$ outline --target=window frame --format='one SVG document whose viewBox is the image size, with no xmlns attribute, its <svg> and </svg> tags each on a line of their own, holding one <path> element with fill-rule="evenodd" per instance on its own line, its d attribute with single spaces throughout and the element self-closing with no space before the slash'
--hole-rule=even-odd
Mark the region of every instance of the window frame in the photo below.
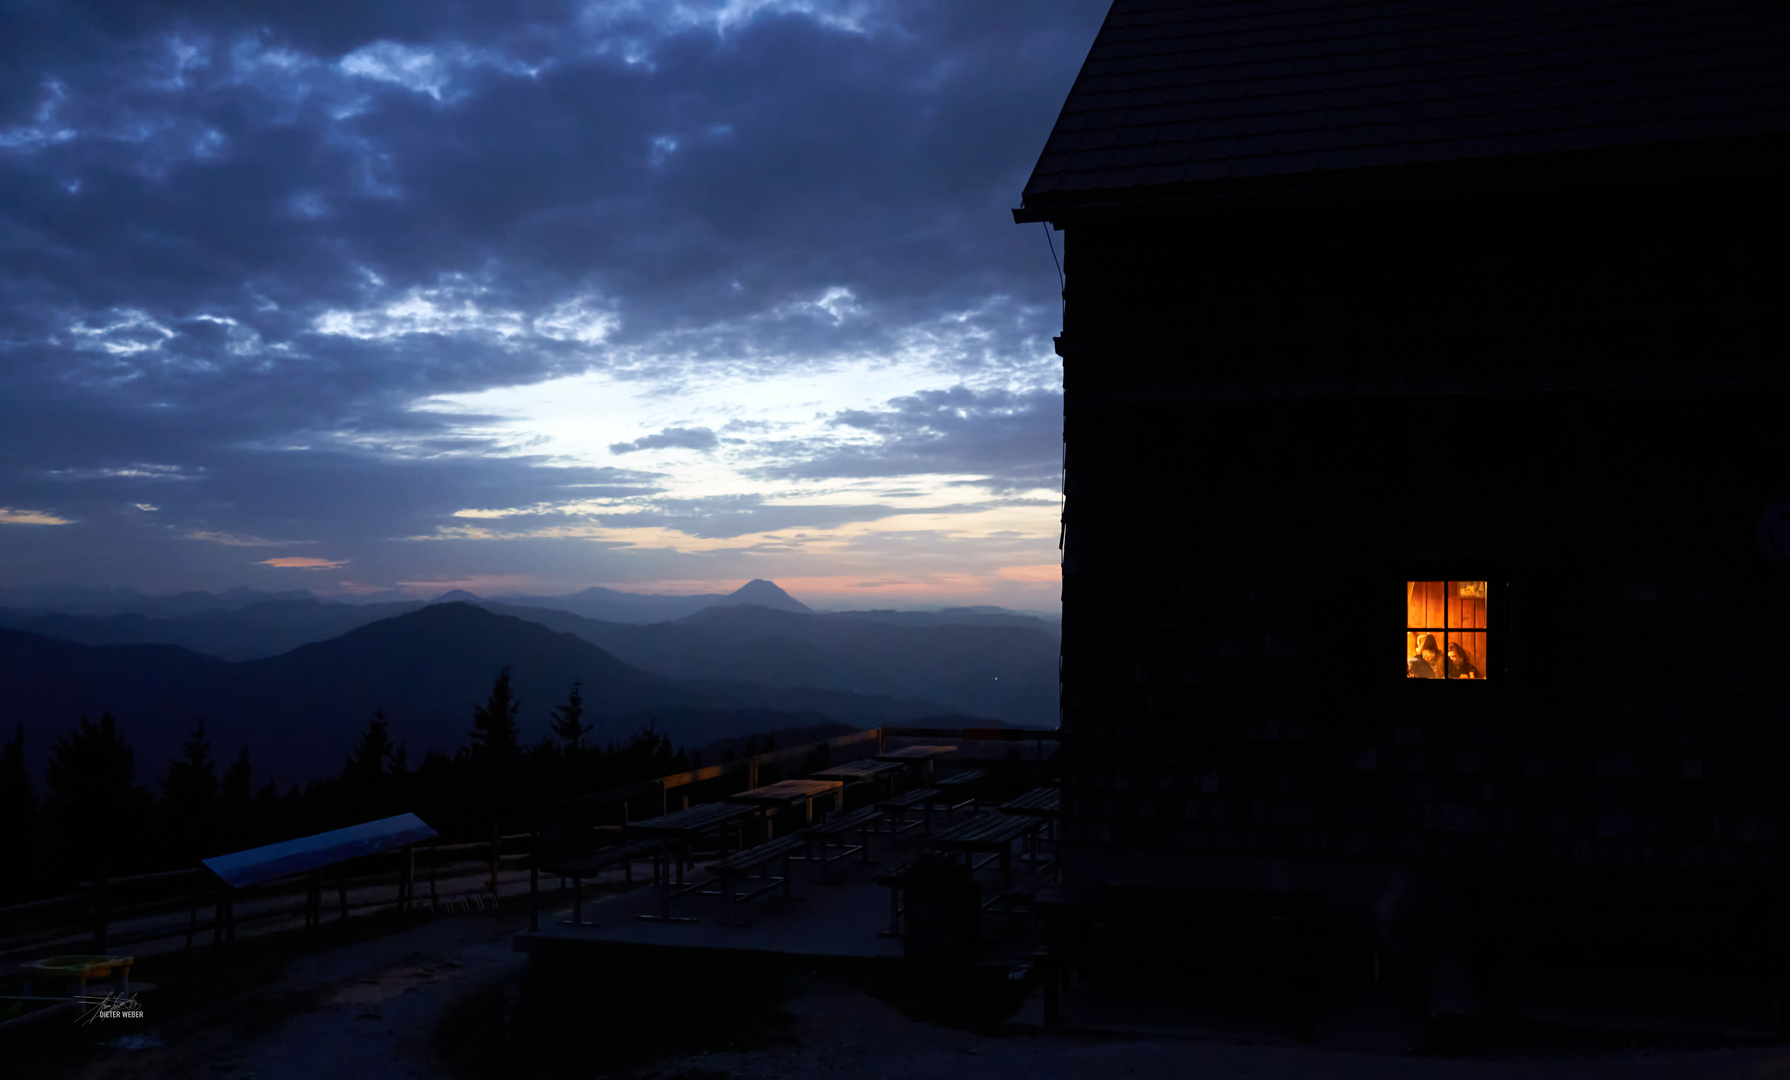
<svg viewBox="0 0 1790 1080">
<path fill-rule="evenodd" d="M 1488 610 L 1488 625 L 1481 631 L 1489 635 L 1495 630 L 1499 646 L 1491 664 L 1479 663 L 1483 679 L 1411 679 L 1400 673 L 1390 676 L 1407 689 L 1397 690 L 1380 682 L 1392 702 L 1427 697 L 1427 692 L 1408 689 L 1413 684 L 1471 684 L 1474 689 L 1460 692 L 1484 701 L 1503 696 L 1520 677 L 1521 571 L 1511 556 L 1469 552 L 1454 556 L 1425 553 L 1384 555 L 1378 568 L 1379 594 L 1384 597 L 1383 615 L 1375 621 L 1396 619 L 1398 630 L 1409 633 L 1406 585 L 1414 581 L 1487 581 L 1488 598 L 1498 598 L 1497 626 L 1493 628 Z"/>
<path fill-rule="evenodd" d="M 1492 682 L 1493 665 L 1485 659 L 1495 630 L 1489 625 L 1490 613 L 1489 599 L 1496 583 L 1488 579 L 1460 577 L 1456 578 L 1408 579 L 1405 583 L 1407 593 L 1412 584 L 1426 584 L 1438 581 L 1443 585 L 1442 611 L 1444 624 L 1438 627 L 1409 625 L 1409 611 L 1407 605 L 1405 633 L 1442 634 L 1439 660 L 1444 674 L 1436 675 L 1436 680 L 1414 680 L 1419 681 L 1431 681 Z M 1479 627 L 1460 628 L 1448 626 L 1449 586 L 1468 582 L 1478 582 L 1486 587 L 1486 624 Z M 1448 639 L 1451 632 L 1460 635 L 1471 633 L 1482 635 L 1487 644 L 1478 651 L 1476 666 L 1481 674 L 1478 679 L 1447 679 L 1445 675 Z"/>
</svg>

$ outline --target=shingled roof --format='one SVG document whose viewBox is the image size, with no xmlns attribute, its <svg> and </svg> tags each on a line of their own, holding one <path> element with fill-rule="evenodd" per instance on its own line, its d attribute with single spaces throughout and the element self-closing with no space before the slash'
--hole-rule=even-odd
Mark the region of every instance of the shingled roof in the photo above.
<svg viewBox="0 0 1790 1080">
<path fill-rule="evenodd" d="M 1020 221 L 1048 218 L 1050 208 L 1171 196 L 1296 178 L 1317 181 L 1365 170 L 1411 169 L 1544 155 L 1729 140 L 1776 143 L 1790 131 L 1790 4 L 1773 0 L 1115 0 L 1024 192 Z"/>
</svg>

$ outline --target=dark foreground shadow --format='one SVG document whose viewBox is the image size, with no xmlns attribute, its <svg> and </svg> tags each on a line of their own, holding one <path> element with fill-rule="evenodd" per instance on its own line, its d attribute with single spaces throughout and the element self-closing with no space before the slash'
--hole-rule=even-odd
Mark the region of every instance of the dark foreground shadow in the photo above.
<svg viewBox="0 0 1790 1080">
<path fill-rule="evenodd" d="M 519 980 L 491 983 L 446 1010 L 433 1038 L 434 1049 L 465 1080 L 523 1076 L 546 1079 L 598 1076 L 676 1056 L 708 1052 L 761 1050 L 789 1040 L 790 1018 L 784 1007 L 795 991 L 794 971 L 781 962 L 707 954 L 683 957 L 639 950 L 604 950 L 573 958 L 551 955 L 532 956 Z"/>
</svg>

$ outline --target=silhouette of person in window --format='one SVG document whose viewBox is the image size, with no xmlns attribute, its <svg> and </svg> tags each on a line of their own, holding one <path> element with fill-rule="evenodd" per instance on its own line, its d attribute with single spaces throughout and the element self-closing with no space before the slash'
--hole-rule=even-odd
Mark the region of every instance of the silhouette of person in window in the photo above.
<svg viewBox="0 0 1790 1080">
<path fill-rule="evenodd" d="M 1407 678 L 1436 678 L 1440 659 L 1440 651 L 1433 634 L 1423 634 L 1416 644 L 1415 653 L 1407 662 Z"/>
<path fill-rule="evenodd" d="M 1453 679 L 1461 678 L 1476 679 L 1484 677 L 1473 663 L 1470 653 L 1457 642 L 1451 640 L 1447 645 L 1446 668 L 1446 678 Z"/>
</svg>

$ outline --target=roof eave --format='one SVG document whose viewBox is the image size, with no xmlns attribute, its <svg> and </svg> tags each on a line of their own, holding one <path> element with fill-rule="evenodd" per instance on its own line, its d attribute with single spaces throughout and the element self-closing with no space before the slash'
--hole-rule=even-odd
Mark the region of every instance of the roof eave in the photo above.
<svg viewBox="0 0 1790 1080">
<path fill-rule="evenodd" d="M 1460 160 L 1373 168 L 1211 180 L 1195 183 L 1047 193 L 1025 199 L 1025 205 L 1012 211 L 1015 224 L 1050 222 L 1056 224 L 1091 218 L 1191 212 L 1244 205 L 1344 201 L 1420 192 L 1443 194 L 1600 184 L 1631 180 L 1790 171 L 1790 134 L 1775 133 L 1767 135 L 1557 153 Z"/>
</svg>

